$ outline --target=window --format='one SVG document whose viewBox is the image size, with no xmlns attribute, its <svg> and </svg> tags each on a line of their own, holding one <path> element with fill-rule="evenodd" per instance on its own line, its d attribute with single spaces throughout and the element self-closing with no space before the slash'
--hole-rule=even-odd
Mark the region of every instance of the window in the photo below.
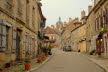
<svg viewBox="0 0 108 72">
<path fill-rule="evenodd" d="M 33 8 L 32 11 L 32 26 L 35 27 L 34 23 L 35 17 L 35 8 Z"/>
<path fill-rule="evenodd" d="M 27 53 L 26 52 L 26 48 L 27 42 L 27 33 L 24 33 L 24 37 L 23 40 L 24 38 L 23 43 L 23 47 L 24 45 L 23 50 L 23 54 Z"/>
<path fill-rule="evenodd" d="M 29 40 L 30 38 L 29 43 L 29 52 L 31 55 L 32 51 L 32 36 L 30 36 Z"/>
<path fill-rule="evenodd" d="M 21 0 L 18 0 L 18 15 L 21 15 Z"/>
<path fill-rule="evenodd" d="M 14 54 L 16 51 L 16 37 L 17 33 L 17 29 L 14 25 L 13 30 L 13 41 L 12 46 L 13 44 L 12 51 Z"/>
<path fill-rule="evenodd" d="M 6 38 L 6 33 L 7 33 L 9 29 L 7 27 L 4 23 L 0 22 L 0 51 L 4 51 L 2 52 L 6 51 L 6 49 L 8 46 L 7 47 L 8 43 L 7 45 L 8 41 L 6 41 L 8 37 L 8 35 Z M 6 32 L 6 30 L 7 30 L 7 31 Z"/>
<path fill-rule="evenodd" d="M 29 2 L 30 1 L 26 0 L 26 20 L 28 24 L 28 16 L 29 6 Z"/>
<path fill-rule="evenodd" d="M 9 28 L 10 27 L 6 26 L 6 49 L 8 49 L 8 45 L 9 37 Z"/>
<path fill-rule="evenodd" d="M 6 0 L 7 5 L 7 9 L 8 7 L 9 9 L 12 8 L 12 0 Z"/>
</svg>

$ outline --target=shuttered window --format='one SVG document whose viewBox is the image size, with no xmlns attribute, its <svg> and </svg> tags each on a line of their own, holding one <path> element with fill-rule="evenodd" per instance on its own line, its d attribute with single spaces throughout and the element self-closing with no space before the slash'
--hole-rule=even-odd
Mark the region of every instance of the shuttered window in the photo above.
<svg viewBox="0 0 108 72">
<path fill-rule="evenodd" d="M 16 27 L 13 27 L 13 43 L 12 52 L 16 53 L 14 52 L 16 52 L 16 30 L 17 32 Z"/>
<path fill-rule="evenodd" d="M 32 36 L 30 36 L 29 39 L 29 52 L 31 55 L 32 47 Z"/>
<path fill-rule="evenodd" d="M 104 17 L 100 16 L 100 26 L 103 27 L 103 18 Z"/>
<path fill-rule="evenodd" d="M 21 0 L 17 0 L 18 2 L 18 15 L 21 15 Z"/>
<path fill-rule="evenodd" d="M 6 51 L 6 26 L 1 20 L 0 25 L 0 51 L 4 51 L 2 52 Z"/>
<path fill-rule="evenodd" d="M 24 33 L 24 37 L 23 40 L 24 38 L 23 43 L 23 47 L 24 45 L 23 50 L 24 55 L 26 53 L 26 49 L 27 41 L 27 33 Z"/>
<path fill-rule="evenodd" d="M 6 51 L 8 49 L 8 45 L 9 39 L 9 28 L 10 27 L 6 26 Z"/>
<path fill-rule="evenodd" d="M 108 7 L 106 10 L 106 22 L 108 25 Z"/>
</svg>

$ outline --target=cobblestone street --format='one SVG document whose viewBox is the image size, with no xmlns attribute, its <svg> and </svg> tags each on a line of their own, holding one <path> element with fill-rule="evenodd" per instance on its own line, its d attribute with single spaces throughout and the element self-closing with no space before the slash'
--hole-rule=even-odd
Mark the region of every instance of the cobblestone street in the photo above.
<svg viewBox="0 0 108 72">
<path fill-rule="evenodd" d="M 50 60 L 41 67 L 38 69 L 32 72 L 106 72 L 94 63 L 90 61 L 89 61 L 87 57 L 79 53 L 71 52 L 65 52 L 60 50 L 56 48 L 54 49 L 53 50 L 54 55 L 55 54 L 52 58 L 51 60 Z"/>
</svg>

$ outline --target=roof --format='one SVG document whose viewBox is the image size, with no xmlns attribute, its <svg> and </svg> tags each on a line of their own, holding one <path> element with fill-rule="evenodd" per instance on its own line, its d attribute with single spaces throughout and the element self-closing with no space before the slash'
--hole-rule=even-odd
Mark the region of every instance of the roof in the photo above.
<svg viewBox="0 0 108 72">
<path fill-rule="evenodd" d="M 56 34 L 56 33 L 52 28 L 47 26 L 44 30 L 45 30 L 45 34 Z"/>
</svg>

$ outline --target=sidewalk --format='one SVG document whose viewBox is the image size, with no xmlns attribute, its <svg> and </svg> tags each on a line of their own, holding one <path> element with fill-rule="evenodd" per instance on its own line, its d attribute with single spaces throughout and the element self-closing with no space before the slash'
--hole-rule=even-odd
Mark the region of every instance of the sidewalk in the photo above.
<svg viewBox="0 0 108 72">
<path fill-rule="evenodd" d="M 31 60 L 30 67 L 31 65 L 31 70 L 29 71 L 25 71 L 24 67 L 24 63 L 22 62 L 23 63 L 19 63 L 15 65 L 10 67 L 11 68 L 4 69 L 4 72 L 30 72 L 37 69 L 47 62 L 48 61 L 54 56 L 54 54 L 50 56 L 48 56 L 46 60 L 40 63 L 38 63 L 36 62 L 36 58 Z"/>
<path fill-rule="evenodd" d="M 105 70 L 105 72 L 108 72 L 108 59 L 104 58 L 100 58 L 96 56 L 90 55 L 87 56 L 89 60 L 93 62 Z"/>
<path fill-rule="evenodd" d="M 55 54 L 52 55 L 48 57 L 47 58 L 44 62 L 40 63 L 34 67 L 29 71 L 25 71 L 27 72 L 31 72 L 39 68 L 51 59 L 54 55 Z"/>
</svg>

